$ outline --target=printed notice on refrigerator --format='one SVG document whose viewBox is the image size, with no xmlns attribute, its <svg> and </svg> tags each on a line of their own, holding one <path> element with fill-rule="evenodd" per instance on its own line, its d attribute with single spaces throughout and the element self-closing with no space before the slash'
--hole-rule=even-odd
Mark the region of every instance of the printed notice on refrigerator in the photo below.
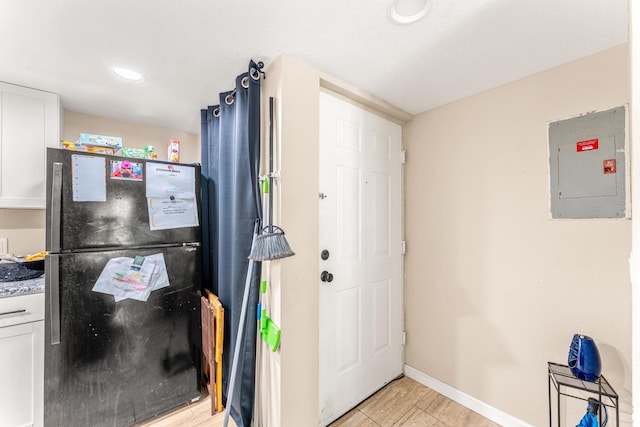
<svg viewBox="0 0 640 427">
<path fill-rule="evenodd" d="M 195 167 L 187 165 L 181 165 L 151 162 L 146 162 L 146 193 L 148 204 L 149 222 L 150 230 L 159 230 L 199 226 L 195 187 Z"/>
<path fill-rule="evenodd" d="M 146 162 L 146 196 L 149 198 L 173 197 L 183 199 L 195 198 L 195 167 L 191 166 L 151 162 Z"/>
<path fill-rule="evenodd" d="M 199 226 L 196 198 L 194 197 L 187 199 L 181 199 L 173 197 L 148 197 L 149 224 L 151 230 L 158 230 Z"/>
<path fill-rule="evenodd" d="M 80 155 L 72 155 L 72 190 L 74 202 L 106 202 L 106 182 L 105 159 L 101 157 L 97 157 Z"/>
</svg>

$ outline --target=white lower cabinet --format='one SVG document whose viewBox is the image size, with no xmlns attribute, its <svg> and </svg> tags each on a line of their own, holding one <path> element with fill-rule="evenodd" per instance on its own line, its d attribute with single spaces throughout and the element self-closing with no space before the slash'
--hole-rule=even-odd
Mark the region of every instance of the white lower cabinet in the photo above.
<svg viewBox="0 0 640 427">
<path fill-rule="evenodd" d="M 37 320 L 0 327 L 0 427 L 43 426 L 44 368 L 44 320 Z M 18 300 L 14 307 L 6 308 L 8 304 L 0 299 L 0 318 L 4 324 L 11 323 L 11 319 L 17 322 L 25 319 L 25 313 L 29 313 L 33 316 L 43 318 L 33 311 L 33 297 L 43 299 L 43 294 L 36 296 L 32 295 L 17 297 L 5 298 L 12 300 Z M 14 315 L 11 311 L 18 311 Z M 35 311 L 40 311 L 38 306 Z"/>
</svg>

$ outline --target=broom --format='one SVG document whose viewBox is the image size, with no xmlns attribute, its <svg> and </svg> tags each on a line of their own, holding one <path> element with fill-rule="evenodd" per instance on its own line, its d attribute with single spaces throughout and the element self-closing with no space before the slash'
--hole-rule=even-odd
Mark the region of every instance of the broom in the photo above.
<svg viewBox="0 0 640 427">
<path fill-rule="evenodd" d="M 262 230 L 262 234 L 256 236 L 249 258 L 249 259 L 257 261 L 276 260 L 294 255 L 285 237 L 284 231 L 279 227 L 272 225 L 273 187 L 273 138 L 274 104 L 274 98 L 270 96 L 269 101 L 269 168 L 268 179 L 265 184 L 268 190 L 267 226 Z"/>
</svg>

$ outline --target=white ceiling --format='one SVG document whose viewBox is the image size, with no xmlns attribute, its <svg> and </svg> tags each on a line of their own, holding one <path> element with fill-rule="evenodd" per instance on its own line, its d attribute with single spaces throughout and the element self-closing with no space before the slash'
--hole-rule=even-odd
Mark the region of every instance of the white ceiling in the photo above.
<svg viewBox="0 0 640 427">
<path fill-rule="evenodd" d="M 390 0 L 0 0 L 0 80 L 59 93 L 64 109 L 193 132 L 200 131 L 200 109 L 218 102 L 218 92 L 232 89 L 236 75 L 246 71 L 249 59 L 269 63 L 280 53 L 286 53 L 390 103 L 414 114 L 626 42 L 628 38 L 628 0 L 434 0 L 429 15 L 412 25 L 396 25 L 386 18 Z M 112 75 L 111 66 L 131 67 L 147 76 L 144 83 L 128 83 Z M 399 0 L 399 9 L 404 12 L 416 6 L 417 0 Z"/>
</svg>

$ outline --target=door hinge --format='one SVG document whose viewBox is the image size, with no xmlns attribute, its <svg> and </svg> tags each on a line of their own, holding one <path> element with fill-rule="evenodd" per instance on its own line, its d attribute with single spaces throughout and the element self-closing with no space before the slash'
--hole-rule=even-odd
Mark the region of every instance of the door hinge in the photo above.
<svg viewBox="0 0 640 427">
<path fill-rule="evenodd" d="M 403 331 L 402 334 L 402 345 L 405 346 L 406 344 L 406 332 Z"/>
<path fill-rule="evenodd" d="M 401 244 L 401 254 L 404 255 L 406 254 L 406 241 L 402 241 Z"/>
<path fill-rule="evenodd" d="M 401 162 L 402 164 L 406 164 L 406 150 L 402 150 L 401 153 Z"/>
</svg>

